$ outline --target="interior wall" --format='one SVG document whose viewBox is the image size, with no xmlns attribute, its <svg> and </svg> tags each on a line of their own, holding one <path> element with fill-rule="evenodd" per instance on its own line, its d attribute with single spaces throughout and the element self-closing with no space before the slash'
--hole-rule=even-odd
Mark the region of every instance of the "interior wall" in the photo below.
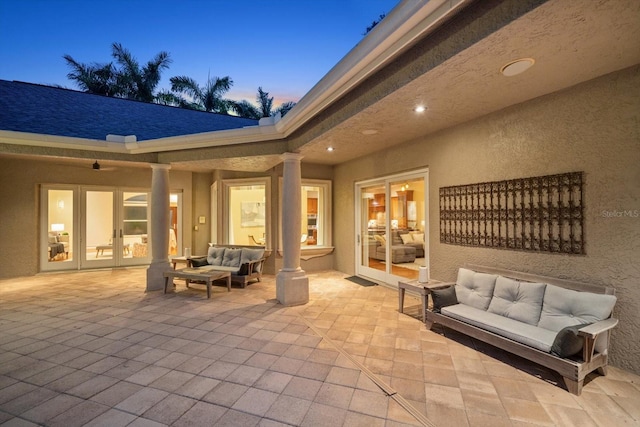
<svg viewBox="0 0 640 427">
<path fill-rule="evenodd" d="M 500 267 L 616 287 L 618 302 L 613 314 L 621 320 L 612 337 L 611 364 L 640 374 L 640 341 L 637 336 L 640 322 L 636 307 L 640 304 L 640 175 L 640 132 L 638 118 L 640 107 L 640 66 L 635 66 L 526 103 L 521 104 L 404 145 L 357 159 L 336 167 L 334 191 L 334 211 L 342 220 L 333 222 L 336 242 L 335 268 L 348 274 L 355 273 L 355 252 L 354 183 L 359 180 L 429 166 L 429 180 L 431 276 L 440 280 L 455 280 L 457 269 L 466 262 Z M 456 246 L 440 243 L 438 191 L 441 187 L 561 173 L 584 171 L 584 233 L 587 253 L 582 256 L 547 254 Z"/>
<path fill-rule="evenodd" d="M 151 168 L 131 168 L 119 167 L 109 170 L 93 171 L 90 161 L 86 167 L 79 165 L 71 165 L 61 166 L 35 159 L 31 160 L 0 156 L 0 198 L 6 202 L 0 205 L 0 214 L 4 220 L 0 222 L 0 255 L 6 259 L 18 256 L 21 262 L 5 263 L 0 270 L 0 279 L 35 275 L 39 270 L 39 257 L 38 252 L 40 235 L 39 224 L 40 184 L 60 184 L 147 188 L 151 188 Z M 170 175 L 171 189 L 184 189 L 184 204 L 191 201 L 190 172 L 182 172 L 172 171 Z M 191 207 L 185 206 L 185 219 L 191 216 Z M 185 221 L 184 227 L 191 227 L 190 222 Z"/>
</svg>

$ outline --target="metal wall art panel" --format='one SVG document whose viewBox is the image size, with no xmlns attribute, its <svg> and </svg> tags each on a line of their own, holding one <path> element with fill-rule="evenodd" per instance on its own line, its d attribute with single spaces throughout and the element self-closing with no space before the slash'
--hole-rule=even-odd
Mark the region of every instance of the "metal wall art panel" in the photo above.
<svg viewBox="0 0 640 427">
<path fill-rule="evenodd" d="M 440 221 L 440 242 L 457 245 L 539 252 L 574 254 L 585 254 L 583 228 L 583 171 L 562 174 L 509 180 L 439 188 Z"/>
</svg>

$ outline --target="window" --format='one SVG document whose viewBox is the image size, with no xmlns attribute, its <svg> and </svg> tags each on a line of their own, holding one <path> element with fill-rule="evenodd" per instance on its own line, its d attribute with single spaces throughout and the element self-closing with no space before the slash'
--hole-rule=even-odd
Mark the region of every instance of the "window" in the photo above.
<svg viewBox="0 0 640 427">
<path fill-rule="evenodd" d="M 268 246 L 268 238 L 267 231 L 270 225 L 268 201 L 270 196 L 269 178 L 260 178 L 247 180 L 224 180 L 224 185 L 225 239 L 225 243 L 237 245 L 261 245 Z"/>
<path fill-rule="evenodd" d="M 331 181 L 303 179 L 301 190 L 301 227 L 300 231 L 301 239 L 301 258 L 308 259 L 317 256 L 325 255 L 332 252 L 331 219 Z M 280 197 L 280 212 L 283 213 L 282 197 Z M 282 196 L 282 181 L 280 181 L 280 193 Z M 280 242 L 282 242 L 282 234 L 280 231 Z"/>
</svg>

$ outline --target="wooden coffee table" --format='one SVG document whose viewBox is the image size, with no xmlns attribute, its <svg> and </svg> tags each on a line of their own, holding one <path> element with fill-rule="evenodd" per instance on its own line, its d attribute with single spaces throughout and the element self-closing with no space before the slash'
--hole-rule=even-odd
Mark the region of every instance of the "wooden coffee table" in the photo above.
<svg viewBox="0 0 640 427">
<path fill-rule="evenodd" d="M 166 295 L 169 279 L 174 278 L 184 279 L 188 288 L 190 281 L 199 282 L 204 282 L 207 287 L 207 298 L 210 298 L 211 294 L 211 286 L 212 282 L 217 280 L 226 279 L 227 283 L 227 288 L 230 293 L 231 289 L 231 276 L 229 272 L 224 272 L 201 268 L 186 268 L 182 269 L 166 271 L 163 273 L 165 280 L 164 292 Z"/>
</svg>

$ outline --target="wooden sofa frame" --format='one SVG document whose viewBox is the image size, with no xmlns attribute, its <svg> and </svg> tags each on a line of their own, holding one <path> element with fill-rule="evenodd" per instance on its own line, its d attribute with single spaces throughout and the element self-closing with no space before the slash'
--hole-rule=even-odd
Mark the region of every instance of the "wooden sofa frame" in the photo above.
<svg viewBox="0 0 640 427">
<path fill-rule="evenodd" d="M 245 288 L 247 284 L 254 280 L 261 281 L 262 273 L 266 259 L 270 254 L 270 250 L 269 252 L 265 250 L 264 255 L 258 260 L 251 261 L 242 265 L 247 265 L 248 274 L 244 275 L 233 273 L 231 273 L 231 282 L 240 284 L 242 288 Z M 247 248 L 250 249 L 266 249 L 262 246 L 227 245 L 213 245 L 216 247 L 221 247 L 235 249 Z M 198 259 L 207 258 L 207 256 L 194 256 L 187 258 L 187 267 L 192 267 L 191 259 Z"/>
<path fill-rule="evenodd" d="M 426 316 L 426 323 L 429 328 L 434 322 L 447 327 L 551 369 L 559 373 L 563 378 L 569 392 L 580 396 L 585 378 L 590 372 L 596 370 L 602 375 L 607 375 L 608 351 L 611 330 L 618 324 L 618 320 L 612 317 L 608 319 L 594 323 L 579 329 L 579 335 L 584 337 L 585 341 L 581 360 L 576 359 L 562 358 L 516 342 L 510 339 L 427 309 Z M 514 279 L 532 282 L 546 283 L 577 291 L 614 295 L 615 289 L 609 286 L 605 287 L 568 280 L 536 275 L 503 269 L 468 264 L 464 267 L 477 272 L 500 275 Z M 606 341 L 605 351 L 599 353 L 595 352 L 596 339 L 604 333 Z"/>
</svg>

